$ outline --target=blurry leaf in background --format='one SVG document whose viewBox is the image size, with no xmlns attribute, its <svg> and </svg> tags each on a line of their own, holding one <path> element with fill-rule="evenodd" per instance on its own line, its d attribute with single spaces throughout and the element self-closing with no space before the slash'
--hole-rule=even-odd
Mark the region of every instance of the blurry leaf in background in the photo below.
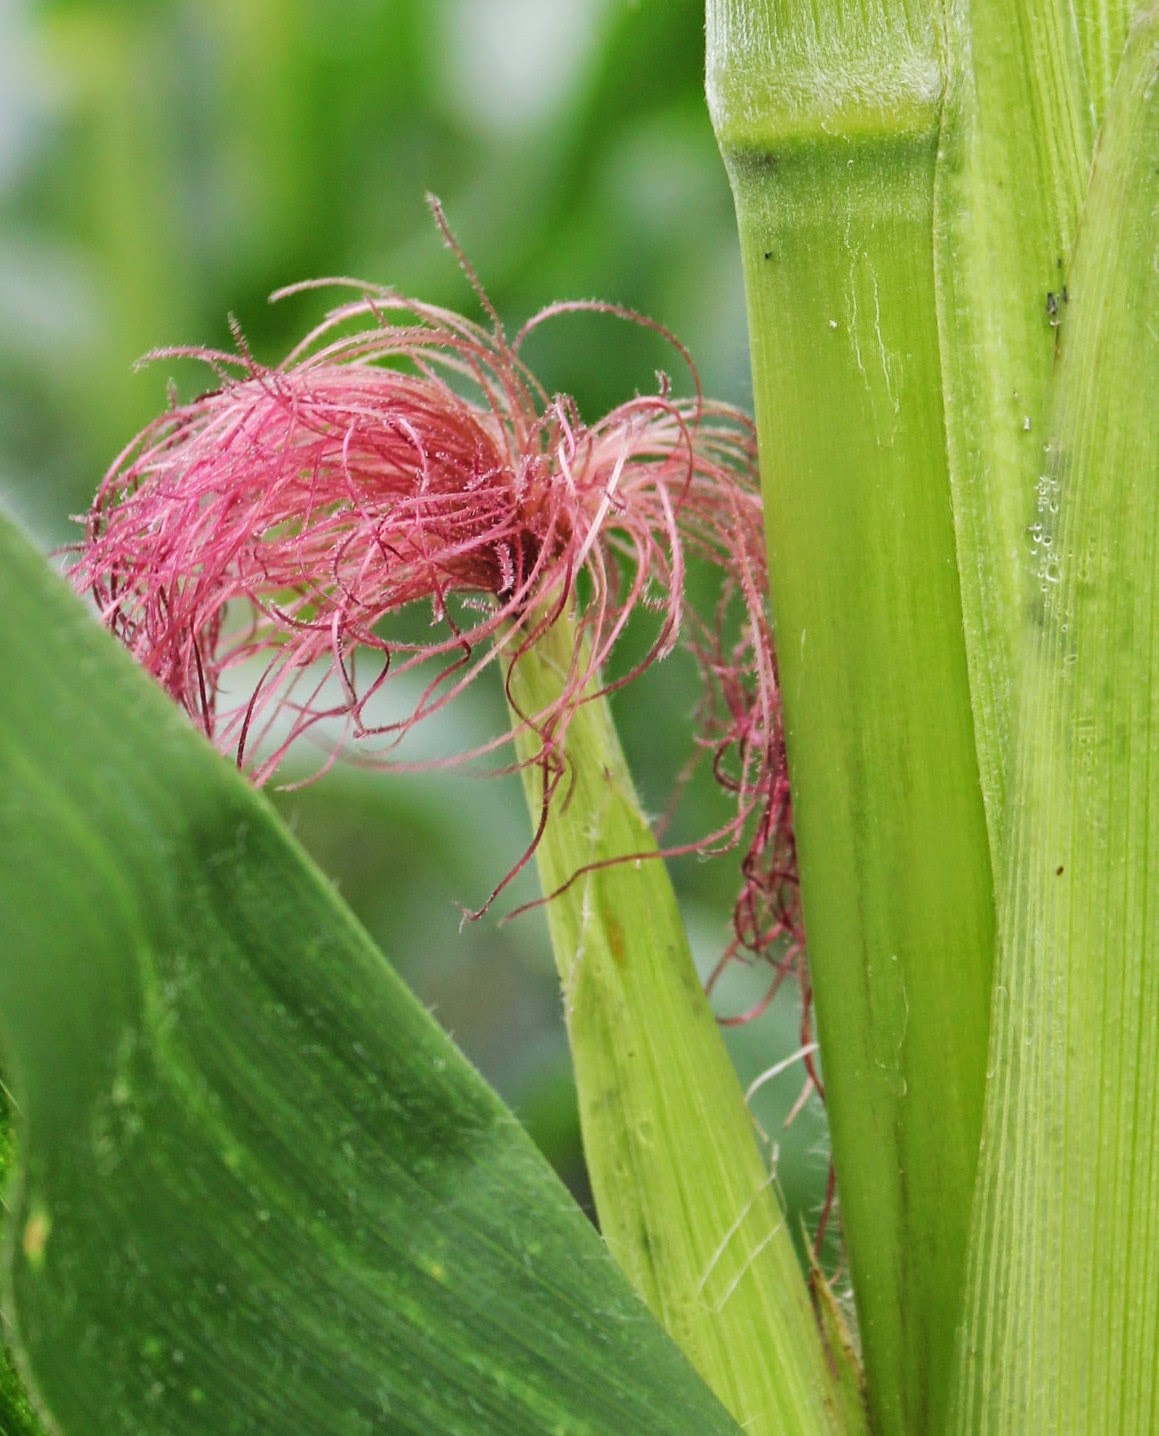
<svg viewBox="0 0 1159 1436">
<path fill-rule="evenodd" d="M 707 394 L 746 404 L 749 362 L 731 197 L 704 106 L 702 0 L 171 0 L 10 0 L 0 11 L 0 492 L 48 548 L 76 537 L 67 515 L 83 510 L 114 454 L 164 405 L 170 377 L 187 397 L 209 386 L 204 372 L 170 361 L 134 373 L 132 364 L 151 347 L 174 343 L 230 344 L 226 315 L 236 313 L 257 356 L 274 363 L 329 302 L 324 291 L 268 306 L 272 289 L 312 275 L 351 274 L 477 314 L 476 301 L 433 227 L 422 196 L 434 190 L 510 330 L 553 298 L 606 298 L 652 314 L 692 349 Z M 527 1123 L 581 1198 L 584 1186 L 559 1003 L 541 912 L 500 925 L 501 911 L 463 926 L 462 909 L 477 907 L 520 854 L 529 835 L 517 779 L 480 782 L 466 773 L 393 775 L 339 767 L 317 786 L 272 796 L 375 937 L 391 953 L 415 955 L 404 976 Z M 688 381 L 671 349 L 635 328 L 586 316 L 545 327 L 528 345 L 527 358 L 549 389 L 572 392 L 589 419 L 645 387 L 662 366 L 686 392 Z M 672 658 L 616 710 L 639 790 L 657 811 L 665 804 L 695 698 L 692 667 Z M 779 1128 L 801 1085 L 797 1067 L 763 1088 L 753 1108 L 782 1153 L 779 1172 L 795 1230 L 817 1207 L 824 1184 L 823 1119 L 814 1102 L 786 1135 Z M 725 944 L 737 867 L 728 859 L 674 865 L 705 973 Z M 787 993 L 769 1019 L 729 1032 L 744 1083 L 797 1047 L 798 1010 Z M 444 750 L 463 750 L 503 720 L 502 695 L 478 692 L 450 711 Z M 729 1011 L 745 1010 L 764 989 L 767 973 L 737 969 L 718 998 Z M 707 779 L 687 795 L 689 828 L 718 800 Z M 510 894 L 512 906 L 534 895 L 529 884 Z"/>
<path fill-rule="evenodd" d="M 707 387 L 724 398 L 744 397 L 747 368 L 739 274 L 728 193 L 702 103 L 703 15 L 698 2 L 630 4 L 625 0 L 388 0 L 258 0 L 241 7 L 218 0 L 117 5 L 104 0 L 15 1 L 6 18 L 6 151 L 0 155 L 0 353 L 6 390 L 19 380 L 34 410 L 19 430 L 6 423 L 0 450 L 6 480 L 47 538 L 64 537 L 63 516 L 85 502 L 109 458 L 164 400 L 164 372 L 132 375 L 130 365 L 154 345 L 226 341 L 226 313 L 237 312 L 255 348 L 268 355 L 293 339 L 323 299 L 268 309 L 265 297 L 282 284 L 314 275 L 349 272 L 442 302 L 469 304 L 472 298 L 432 227 L 422 195 L 437 191 L 502 313 L 512 321 L 555 297 L 598 296 L 644 309 L 694 343 Z M 534 357 L 550 387 L 568 387 L 590 413 L 616 402 L 671 358 L 653 339 L 589 329 L 580 345 L 561 329 Z M 46 446 L 57 478 L 52 492 L 43 477 Z M 22 472 L 35 492 L 18 491 Z"/>
</svg>

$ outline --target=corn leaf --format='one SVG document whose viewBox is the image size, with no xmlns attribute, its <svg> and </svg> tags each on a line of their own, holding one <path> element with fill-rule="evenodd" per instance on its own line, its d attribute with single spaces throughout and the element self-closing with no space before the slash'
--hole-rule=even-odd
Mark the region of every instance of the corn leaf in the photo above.
<svg viewBox="0 0 1159 1436">
<path fill-rule="evenodd" d="M 39 1405 L 63 1436 L 219 1433 L 591 1433 L 653 1430 L 726 1433 L 737 1429 L 613 1266 L 600 1241 L 510 1115 L 421 1009 L 255 793 L 213 753 L 7 524 L 0 538 L 0 1038 L 17 1114 L 18 1162 L 9 1202 L 4 1299 L 16 1359 Z"/>
<path fill-rule="evenodd" d="M 1153 1431 L 1159 1406 L 1159 1246 L 1159 973 L 1155 961 L 1155 894 L 1159 886 L 1159 805 L 1155 735 L 1159 730 L 1159 592 L 1155 557 L 1159 549 L 1159 242 L 1159 11 L 1136 27 L 1109 101 L 1074 256 L 1051 425 L 1054 438 L 1028 519 L 1036 582 L 1025 653 L 1012 786 L 1010 854 L 995 991 L 993 1047 L 954 1431 Z"/>
</svg>

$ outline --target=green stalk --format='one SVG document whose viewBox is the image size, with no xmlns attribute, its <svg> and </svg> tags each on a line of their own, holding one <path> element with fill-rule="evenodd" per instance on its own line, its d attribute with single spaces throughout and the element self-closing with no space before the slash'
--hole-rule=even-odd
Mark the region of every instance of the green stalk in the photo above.
<svg viewBox="0 0 1159 1436">
<path fill-rule="evenodd" d="M 1159 1425 L 1159 986 L 1154 900 L 1159 889 L 1159 572 L 1159 322 L 1159 9 L 1133 35 L 1109 103 L 1073 263 L 1057 384 L 1052 457 L 1042 476 L 1030 539 L 1037 577 L 1033 627 L 1023 660 L 1017 767 L 1012 778 L 1010 859 L 995 996 L 992 1066 L 953 1431 L 961 1432 L 1154 1431 Z"/>
<path fill-rule="evenodd" d="M 842 1402 L 834 1369 L 848 1369 L 847 1353 L 825 1351 L 766 1160 L 762 1157 L 736 1075 L 698 978 L 668 876 L 640 809 L 605 699 L 588 699 L 573 717 L 566 736 L 566 770 L 536 852 L 547 908 L 574 1061 L 585 1150 L 604 1237 L 622 1268 L 707 1382 L 748 1433 L 829 1433 L 861 1430 L 860 1410 Z M 565 616 L 509 667 L 508 690 L 515 713 L 534 713 L 557 699 L 574 662 L 574 628 Z M 538 737 L 525 730 L 516 741 L 533 821 L 540 821 L 544 778 Z M 590 864 L 638 855 L 645 858 L 590 870 Z"/>
<path fill-rule="evenodd" d="M 936 1431 L 947 1407 L 983 1102 L 994 922 L 991 872 L 969 693 L 943 419 L 933 228 L 947 39 L 930 4 L 708 0 L 709 99 L 734 191 L 746 277 L 775 624 L 808 941 L 841 1207 L 861 1328 L 871 1411 L 878 1432 Z"/>
</svg>

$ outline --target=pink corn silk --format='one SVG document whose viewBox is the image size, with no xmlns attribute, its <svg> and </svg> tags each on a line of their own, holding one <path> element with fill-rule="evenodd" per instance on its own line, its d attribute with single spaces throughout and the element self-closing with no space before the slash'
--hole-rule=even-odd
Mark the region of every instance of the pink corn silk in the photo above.
<svg viewBox="0 0 1159 1436">
<path fill-rule="evenodd" d="M 695 654 L 703 682 L 692 741 L 732 801 L 729 819 L 703 839 L 664 854 L 743 848 L 742 879 L 728 952 L 765 955 L 776 962 L 771 993 L 791 969 L 804 980 L 795 856 L 774 655 L 766 607 L 767 577 L 753 427 L 743 412 L 702 399 L 690 357 L 671 335 L 642 316 L 605 304 L 558 304 L 541 311 L 511 342 L 467 266 L 493 325 L 488 330 L 450 311 L 346 280 L 358 297 L 336 309 L 274 369 L 258 364 L 239 337 L 237 355 L 200 348 L 169 349 L 150 357 L 200 358 L 216 372 L 220 387 L 157 418 L 115 461 L 93 502 L 71 580 L 93 596 L 103 620 L 214 742 L 259 784 L 269 780 L 289 747 L 321 721 L 335 719 L 385 766 L 393 746 L 500 658 L 509 665 L 563 614 L 576 624 L 575 658 L 557 700 L 520 721 L 539 736 L 545 775 L 563 773 L 567 726 L 580 701 L 621 686 L 681 641 Z M 546 320 L 577 309 L 610 314 L 661 332 L 689 367 L 697 397 L 674 399 L 663 377 L 656 395 L 635 397 L 588 427 L 568 396 L 548 396 L 518 356 L 525 337 Z M 428 678 L 412 711 L 399 721 L 374 725 L 367 705 L 389 677 L 421 667 Z M 651 644 L 633 672 L 610 685 L 601 676 L 629 618 L 641 610 L 652 616 Z M 710 619 L 693 613 L 685 598 L 686 564 L 694 556 L 719 570 L 719 598 Z M 434 621 L 421 642 L 383 635 L 383 619 L 417 602 L 429 606 Z M 461 762 L 510 743 L 509 732 L 444 762 Z"/>
</svg>

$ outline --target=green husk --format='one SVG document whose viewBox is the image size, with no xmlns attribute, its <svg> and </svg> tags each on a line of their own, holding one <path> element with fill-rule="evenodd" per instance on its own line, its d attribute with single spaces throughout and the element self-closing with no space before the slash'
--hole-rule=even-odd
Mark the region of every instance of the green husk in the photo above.
<svg viewBox="0 0 1159 1436">
<path fill-rule="evenodd" d="M 994 921 L 989 852 L 977 763 L 947 470 L 933 236 L 936 166 L 942 139 L 946 44 L 938 6 L 710 2 L 708 96 L 736 201 L 747 289 L 775 624 L 808 939 L 835 1159 L 875 1430 L 938 1430 L 948 1395 L 983 1100 Z"/>
<path fill-rule="evenodd" d="M 1024 551 L 1037 580 L 1024 654 L 1000 960 L 996 979 L 992 1068 L 953 1431 L 1152 1431 L 1159 1408 L 1159 1162 L 1159 971 L 1155 963 L 1154 895 L 1159 887 L 1159 799 L 1154 788 L 1159 719 L 1159 487 L 1159 230 L 1159 11 L 1135 30 L 1109 104 L 1071 271 L 1051 431 L 1057 436 L 1041 475 Z"/>
<path fill-rule="evenodd" d="M 852 1432 L 862 1428 L 848 1351 L 825 1351 L 766 1157 L 761 1153 L 739 1083 L 697 975 L 668 875 L 641 811 L 605 699 L 590 699 L 577 710 L 566 732 L 566 771 L 536 851 L 559 974 L 575 1068 L 585 1152 L 604 1236 L 618 1262 L 715 1393 L 749 1434 Z M 537 713 L 557 698 L 573 664 L 574 630 L 565 615 L 524 650 L 508 671 L 509 693 L 515 713 Z M 526 729 L 517 740 L 533 823 L 541 818 L 544 775 L 538 738 Z"/>
</svg>

